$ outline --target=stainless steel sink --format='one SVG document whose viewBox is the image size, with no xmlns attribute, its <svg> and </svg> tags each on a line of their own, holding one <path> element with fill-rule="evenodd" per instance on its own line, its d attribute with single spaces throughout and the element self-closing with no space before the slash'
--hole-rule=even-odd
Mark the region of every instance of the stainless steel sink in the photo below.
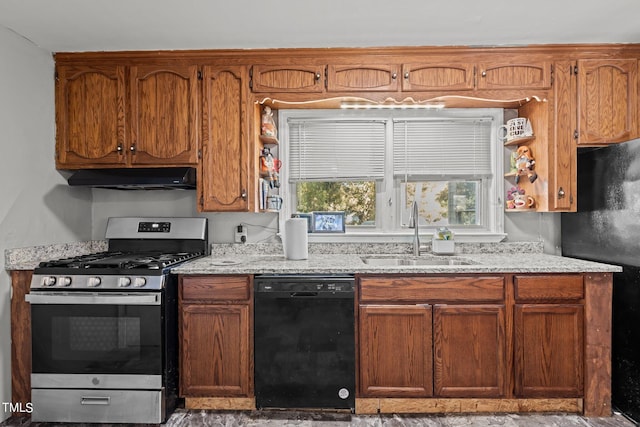
<svg viewBox="0 0 640 427">
<path fill-rule="evenodd" d="M 400 256 L 396 257 L 365 257 L 361 258 L 364 263 L 373 266 L 435 266 L 458 265 L 472 265 L 476 263 L 468 259 L 452 257 L 405 257 Z"/>
</svg>

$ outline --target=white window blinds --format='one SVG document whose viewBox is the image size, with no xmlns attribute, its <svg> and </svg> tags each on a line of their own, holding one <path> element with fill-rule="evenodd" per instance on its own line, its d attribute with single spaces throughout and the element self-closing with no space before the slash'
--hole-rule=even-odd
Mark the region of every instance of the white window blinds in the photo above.
<svg viewBox="0 0 640 427">
<path fill-rule="evenodd" d="M 468 176 L 480 177 L 490 175 L 492 170 L 491 157 L 491 119 L 455 119 L 408 120 L 402 119 L 394 120 L 393 143 L 393 170 L 395 176 L 419 175 L 424 176 Z"/>
<path fill-rule="evenodd" d="M 364 179 L 371 180 L 384 179 L 385 139 L 385 121 L 372 120 L 324 120 L 288 119 L 289 133 L 289 160 L 288 169 L 290 182 L 305 180 L 339 181 Z"/>
</svg>

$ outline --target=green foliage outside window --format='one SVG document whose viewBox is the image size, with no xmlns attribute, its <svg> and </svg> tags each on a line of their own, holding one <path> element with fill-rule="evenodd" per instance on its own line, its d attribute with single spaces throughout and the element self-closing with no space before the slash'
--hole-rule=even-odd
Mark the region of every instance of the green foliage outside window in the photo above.
<svg viewBox="0 0 640 427">
<path fill-rule="evenodd" d="M 374 181 L 317 182 L 313 181 L 296 183 L 297 207 L 297 212 L 329 211 L 345 211 L 346 225 L 375 225 L 376 191 Z"/>
</svg>

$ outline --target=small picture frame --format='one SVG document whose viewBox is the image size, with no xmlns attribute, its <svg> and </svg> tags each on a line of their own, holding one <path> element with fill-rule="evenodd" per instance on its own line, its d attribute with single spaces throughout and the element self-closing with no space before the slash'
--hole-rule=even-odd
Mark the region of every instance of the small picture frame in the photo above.
<svg viewBox="0 0 640 427">
<path fill-rule="evenodd" d="M 345 212 L 337 211 L 320 211 L 318 212 L 313 212 L 312 229 L 314 233 L 345 233 Z"/>
</svg>

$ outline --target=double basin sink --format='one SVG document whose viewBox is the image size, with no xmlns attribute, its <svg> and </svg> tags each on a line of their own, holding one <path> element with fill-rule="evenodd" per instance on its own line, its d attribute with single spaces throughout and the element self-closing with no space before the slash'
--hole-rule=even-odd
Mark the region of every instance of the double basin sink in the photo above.
<svg viewBox="0 0 640 427">
<path fill-rule="evenodd" d="M 364 263 L 373 266 L 445 266 L 449 265 L 453 266 L 460 265 L 473 265 L 477 263 L 465 258 L 457 257 L 435 256 L 422 256 L 418 257 L 412 256 L 370 256 L 361 258 Z"/>
</svg>

